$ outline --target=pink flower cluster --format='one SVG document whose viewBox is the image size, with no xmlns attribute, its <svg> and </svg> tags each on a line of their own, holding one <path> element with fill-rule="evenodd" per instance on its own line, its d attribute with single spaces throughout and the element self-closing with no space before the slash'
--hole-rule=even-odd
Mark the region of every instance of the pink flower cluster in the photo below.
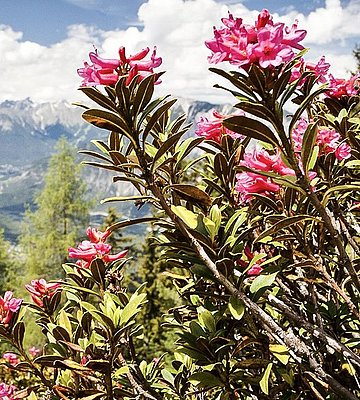
<svg viewBox="0 0 360 400">
<path fill-rule="evenodd" d="M 14 398 L 15 391 L 17 390 L 17 387 L 13 385 L 8 385 L 4 383 L 0 383 L 0 399 L 3 400 L 13 400 Z"/>
<path fill-rule="evenodd" d="M 228 135 L 235 139 L 238 138 L 242 138 L 243 136 L 232 131 L 226 128 L 223 124 L 223 120 L 229 117 L 229 115 L 222 115 L 217 111 L 213 111 L 213 120 L 210 120 L 206 117 L 201 117 L 199 122 L 197 122 L 197 128 L 195 132 L 196 135 L 201 136 L 208 140 L 212 140 L 218 143 L 220 143 L 223 135 Z M 245 113 L 240 113 L 236 115 L 242 115 Z"/>
<path fill-rule="evenodd" d="M 327 76 L 330 66 L 330 64 L 325 61 L 324 55 L 316 64 L 308 62 L 305 62 L 302 57 L 300 61 L 293 69 L 292 67 L 290 82 L 292 82 L 300 78 L 300 77 L 303 72 L 310 71 L 314 74 L 317 79 L 319 83 L 327 83 Z M 300 81 L 298 86 L 300 87 L 305 83 L 305 79 Z"/>
<path fill-rule="evenodd" d="M 237 260 L 236 263 L 237 264 L 245 268 L 249 265 L 251 261 L 254 257 L 256 253 L 251 252 L 250 248 L 247 244 L 244 248 L 244 253 L 247 259 L 247 261 L 246 261 L 242 259 Z M 264 259 L 261 259 L 254 263 L 251 267 L 247 272 L 247 276 L 258 276 L 263 270 L 262 266 L 261 265 L 264 261 Z"/>
<path fill-rule="evenodd" d="M 38 280 L 32 280 L 30 284 L 25 285 L 25 287 L 30 294 L 32 299 L 36 305 L 42 308 L 44 307 L 44 298 L 47 298 L 49 300 L 53 297 L 57 290 L 57 289 L 61 287 L 61 283 L 57 282 L 58 283 L 47 283 L 45 279 Z"/>
<path fill-rule="evenodd" d="M 77 248 L 68 248 L 69 258 L 75 258 L 80 259 L 75 263 L 80 267 L 85 268 L 89 268 L 92 261 L 97 258 L 101 258 L 105 263 L 107 263 L 118 260 L 126 256 L 128 250 L 125 250 L 116 254 L 109 254 L 112 247 L 111 245 L 104 243 L 106 239 L 110 234 L 110 231 L 101 232 L 94 228 L 88 227 L 86 232 L 89 239 L 80 243 Z"/>
<path fill-rule="evenodd" d="M 87 62 L 84 62 L 84 67 L 77 70 L 79 76 L 83 78 L 81 86 L 110 85 L 115 85 L 121 76 L 127 76 L 126 81 L 126 85 L 128 85 L 134 77 L 138 75 L 140 80 L 144 79 L 147 76 L 154 73 L 154 69 L 160 66 L 162 62 L 161 58 L 156 56 L 156 48 L 155 46 L 149 61 L 144 59 L 150 51 L 148 47 L 132 56 L 126 57 L 124 46 L 119 48 L 119 59 L 107 59 L 99 56 L 97 50 L 89 53 L 89 57 L 92 64 L 91 65 Z"/>
<path fill-rule="evenodd" d="M 323 128 L 319 127 L 317 135 L 316 142 L 320 149 L 320 154 L 324 154 L 333 153 L 338 160 L 342 160 L 347 159 L 351 157 L 351 148 L 346 142 L 341 142 L 341 138 L 340 134 L 333 129 Z M 308 123 L 305 118 L 301 118 L 292 132 L 292 138 L 294 145 L 294 152 L 301 152 L 302 146 L 303 137 L 306 130 L 308 126 Z"/>
<path fill-rule="evenodd" d="M 253 172 L 248 172 L 241 172 L 236 175 L 236 180 L 235 190 L 240 194 L 240 200 L 242 203 L 247 202 L 252 199 L 253 194 L 260 194 L 266 196 L 270 196 L 280 190 L 280 186 L 270 178 Z M 282 160 L 279 151 L 271 156 L 265 149 L 258 150 L 253 148 L 253 150 L 244 154 L 244 158 L 240 163 L 240 165 L 256 170 L 276 173 L 280 175 L 295 175 L 294 171 L 286 166 Z"/>
<path fill-rule="evenodd" d="M 20 361 L 15 353 L 9 352 L 7 352 L 3 354 L 2 358 L 6 360 L 11 366 L 16 366 Z"/>
<path fill-rule="evenodd" d="M 7 326 L 9 325 L 11 321 L 13 316 L 19 309 L 23 300 L 21 299 L 17 299 L 13 297 L 13 293 L 10 291 L 6 291 L 3 298 L 0 295 L 0 324 Z"/>
<path fill-rule="evenodd" d="M 257 20 L 254 25 L 250 25 L 244 24 L 242 18 L 235 18 L 229 12 L 229 17 L 222 19 L 224 26 L 219 29 L 214 28 L 214 38 L 205 42 L 206 46 L 212 51 L 212 55 L 208 58 L 210 63 L 216 63 L 227 61 L 231 64 L 237 65 L 247 70 L 251 64 L 255 63 L 264 68 L 271 67 L 276 67 L 293 59 L 295 55 L 293 49 L 298 49 L 300 50 L 304 48 L 299 42 L 306 36 L 306 31 L 297 29 L 297 23 L 294 23 L 291 28 L 287 27 L 282 23 L 274 23 L 268 10 L 264 9 L 259 15 Z"/>
<path fill-rule="evenodd" d="M 326 93 L 329 97 L 338 98 L 338 99 L 344 96 L 355 96 L 360 94 L 360 72 L 347 80 L 345 79 L 338 79 L 334 78 L 330 73 L 329 78 L 329 88 Z"/>
</svg>

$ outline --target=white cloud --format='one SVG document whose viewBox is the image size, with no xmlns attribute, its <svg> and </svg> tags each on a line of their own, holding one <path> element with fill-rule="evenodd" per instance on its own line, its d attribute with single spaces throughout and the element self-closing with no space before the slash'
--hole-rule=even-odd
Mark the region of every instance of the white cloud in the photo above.
<svg viewBox="0 0 360 400">
<path fill-rule="evenodd" d="M 0 77 L 0 100 L 30 97 L 37 102 L 65 99 L 69 101 L 78 101 L 84 98 L 76 89 L 81 79 L 76 74 L 76 69 L 82 65 L 93 45 L 97 46 L 102 54 L 107 57 L 115 57 L 120 45 L 125 45 L 129 55 L 146 46 L 157 46 L 159 55 L 163 58 L 163 69 L 167 71 L 163 78 L 163 82 L 157 89 L 159 94 L 171 93 L 176 96 L 187 97 L 215 102 L 233 101 L 230 96 L 211 86 L 221 80 L 208 71 L 207 57 L 209 52 L 204 45 L 204 41 L 212 37 L 212 27 L 221 25 L 220 19 L 225 16 L 229 10 L 249 23 L 256 21 L 258 11 L 251 10 L 241 3 L 234 4 L 232 0 L 227 4 L 217 2 L 213 0 L 149 0 L 140 7 L 138 14 L 142 27 L 131 26 L 125 30 L 111 31 L 103 31 L 96 28 L 83 25 L 69 26 L 66 39 L 50 47 L 42 46 L 36 43 L 23 40 L 21 32 L 16 32 L 10 27 L 0 25 L 0 51 L 2 62 Z M 351 55 L 354 44 L 360 40 L 360 0 L 352 0 L 344 7 L 339 0 L 327 0 L 325 5 L 305 16 L 292 8 L 287 14 L 274 16 L 275 20 L 281 20 L 290 25 L 297 17 L 300 27 L 309 30 L 305 45 L 312 48 L 308 56 L 316 60 L 324 53 L 332 65 L 332 72 L 337 76 L 342 76 L 355 67 L 355 61 Z M 71 0 L 80 4 L 80 0 Z"/>
</svg>

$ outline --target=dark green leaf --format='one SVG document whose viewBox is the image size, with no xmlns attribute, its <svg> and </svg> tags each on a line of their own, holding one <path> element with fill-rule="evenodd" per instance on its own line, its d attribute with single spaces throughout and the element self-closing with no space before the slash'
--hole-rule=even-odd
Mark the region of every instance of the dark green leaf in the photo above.
<svg viewBox="0 0 360 400">
<path fill-rule="evenodd" d="M 149 102 L 151 100 L 154 90 L 155 75 L 153 74 L 152 74 L 143 79 L 140 83 L 137 88 L 136 94 L 133 103 L 133 109 L 134 115 L 136 115 L 140 112 L 142 112 Z"/>
<path fill-rule="evenodd" d="M 234 116 L 227 118 L 223 121 L 223 125 L 227 128 L 234 132 L 256 139 L 269 143 L 279 148 L 279 144 L 273 132 L 265 125 L 259 121 L 253 119 L 245 116 Z"/>
<path fill-rule="evenodd" d="M 255 239 L 254 243 L 258 242 L 259 241 L 268 236 L 271 236 L 280 231 L 293 225 L 307 220 L 311 220 L 320 222 L 319 220 L 311 216 L 307 215 L 296 215 L 298 216 L 287 217 L 274 224 L 274 225 L 264 231 Z"/>
<path fill-rule="evenodd" d="M 117 112 L 116 106 L 110 98 L 101 93 L 98 89 L 91 87 L 82 87 L 78 89 L 80 90 L 84 93 L 91 99 L 101 106 L 109 110 Z"/>
</svg>

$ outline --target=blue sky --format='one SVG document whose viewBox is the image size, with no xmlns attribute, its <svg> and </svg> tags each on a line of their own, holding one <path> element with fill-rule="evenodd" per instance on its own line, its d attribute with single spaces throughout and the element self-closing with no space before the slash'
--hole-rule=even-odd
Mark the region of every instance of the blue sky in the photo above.
<svg viewBox="0 0 360 400">
<path fill-rule="evenodd" d="M 62 40 L 66 37 L 66 29 L 68 25 L 79 24 L 93 25 L 105 30 L 125 29 L 129 26 L 139 24 L 137 13 L 140 5 L 147 1 L 141 0 L 0 0 L 1 10 L 0 23 L 7 25 L 18 31 L 22 31 L 24 40 L 30 40 L 45 45 L 50 45 Z M 296 9 L 301 12 L 308 13 L 325 4 L 324 0 L 309 0 L 297 2 L 286 0 L 246 0 L 241 2 L 250 9 L 257 10 L 267 8 L 272 12 L 282 13 L 292 9 Z M 236 0 L 222 0 L 216 2 L 232 5 L 240 2 Z M 349 1 L 342 1 L 343 5 Z M 165 4 L 167 0 L 163 0 Z"/>
<path fill-rule="evenodd" d="M 299 1 L 273 0 L 266 1 L 254 0 L 64 0 L 0 0 L 0 50 L 2 61 L 0 69 L 0 100 L 30 97 L 35 101 L 64 100 L 70 101 L 79 100 L 80 93 L 76 91 L 79 81 L 76 72 L 95 45 L 104 56 L 115 57 L 120 46 L 125 45 L 131 53 L 147 46 L 157 46 L 159 55 L 163 57 L 163 67 L 167 72 L 159 91 L 169 92 L 177 96 L 218 101 L 226 101 L 225 97 L 212 89 L 215 79 L 208 72 L 207 57 L 209 53 L 203 44 L 205 40 L 211 38 L 213 25 L 220 26 L 222 17 L 227 15 L 228 10 L 252 24 L 262 7 L 275 14 L 273 18 L 291 25 L 295 19 L 299 19 L 299 27 L 309 30 L 304 45 L 311 48 L 308 57 L 314 61 L 324 54 L 332 65 L 334 75 L 344 75 L 356 65 L 351 53 L 356 43 L 360 43 L 360 0 L 314 0 Z"/>
</svg>

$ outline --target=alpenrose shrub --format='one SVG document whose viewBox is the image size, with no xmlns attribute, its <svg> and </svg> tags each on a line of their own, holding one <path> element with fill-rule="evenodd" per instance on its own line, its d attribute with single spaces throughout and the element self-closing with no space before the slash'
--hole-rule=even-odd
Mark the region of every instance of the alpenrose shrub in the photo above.
<svg viewBox="0 0 360 400">
<path fill-rule="evenodd" d="M 0 301 L 0 336 L 11 345 L 3 359 L 9 371 L 33 377 L 28 385 L 19 379 L 14 382 L 6 374 L 0 388 L 3 398 L 115 399 L 217 399 L 357 399 L 360 395 L 358 374 L 360 366 L 359 309 L 360 227 L 359 214 L 360 162 L 359 73 L 348 79 L 334 78 L 324 57 L 315 63 L 307 61 L 301 42 L 307 33 L 295 24 L 290 27 L 275 21 L 267 10 L 263 10 L 252 25 L 230 14 L 222 20 L 223 26 L 214 30 L 214 37 L 206 42 L 211 63 L 229 62 L 235 70 L 209 69 L 227 80 L 232 87 L 221 87 L 234 97 L 236 110 L 226 117 L 216 111 L 198 121 L 195 135 L 182 139 L 189 129 L 185 115 L 172 119 L 171 109 L 176 100 L 168 97 L 153 99 L 154 85 L 159 83 L 161 58 L 147 48 L 128 58 L 123 46 L 115 59 L 102 59 L 97 51 L 90 53 L 91 63 L 77 71 L 83 79 L 80 89 L 95 103 L 94 108 L 84 107 L 83 119 L 109 133 L 107 141 L 94 140 L 97 150 L 81 151 L 90 158 L 88 165 L 113 171 L 115 184 L 130 183 L 136 192 L 133 196 L 109 198 L 103 201 L 130 201 L 141 207 L 146 204 L 153 205 L 153 216 L 117 222 L 102 232 L 90 227 L 86 230 L 88 239 L 68 252 L 75 262 L 64 265 L 66 276 L 63 282 L 48 282 L 37 278 L 27 287 L 35 304 L 25 303 L 8 291 Z M 113 231 L 138 223 L 154 223 L 160 233 L 155 239 L 182 303 L 164 315 L 163 329 L 173 329 L 177 334 L 169 364 L 157 358 L 148 363 L 139 356 L 136 346 L 148 332 L 138 316 L 146 300 L 145 283 L 131 294 L 121 281 L 127 251 L 113 255 L 107 240 Z M 47 343 L 39 353 L 24 349 L 23 340 L 27 311 L 34 312 Z M 285 110 L 291 101 L 296 110 L 289 115 Z"/>
</svg>

